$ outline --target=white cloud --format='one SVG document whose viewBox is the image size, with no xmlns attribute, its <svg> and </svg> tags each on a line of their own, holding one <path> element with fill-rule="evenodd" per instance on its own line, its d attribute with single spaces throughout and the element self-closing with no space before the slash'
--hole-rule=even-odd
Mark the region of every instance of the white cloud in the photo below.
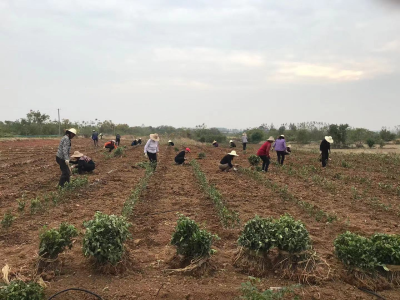
<svg viewBox="0 0 400 300">
<path fill-rule="evenodd" d="M 391 52 L 400 52 L 400 40 L 394 40 L 386 43 L 382 46 L 376 49 L 375 51 L 378 52 L 386 53 Z"/>
</svg>

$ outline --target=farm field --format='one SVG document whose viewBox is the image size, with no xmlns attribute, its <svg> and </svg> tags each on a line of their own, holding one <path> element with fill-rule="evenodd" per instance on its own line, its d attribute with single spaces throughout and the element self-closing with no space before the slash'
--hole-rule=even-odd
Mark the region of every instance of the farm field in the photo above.
<svg viewBox="0 0 400 300">
<path fill-rule="evenodd" d="M 106 299 L 233 299 L 240 297 L 240 284 L 248 281 L 248 274 L 234 267 L 232 262 L 238 247 L 237 240 L 244 224 L 256 215 L 276 218 L 286 213 L 304 222 L 313 242 L 313 248 L 331 267 L 330 278 L 315 285 L 304 284 L 295 291 L 303 299 L 376 299 L 348 282 L 345 268 L 333 253 L 333 242 L 337 235 L 348 230 L 365 235 L 376 233 L 398 234 L 400 230 L 400 156 L 393 154 L 345 153 L 332 150 L 331 161 L 327 169 L 321 169 L 317 154 L 306 150 L 295 150 L 286 159 L 283 168 L 271 163 L 269 173 L 259 175 L 265 177 L 267 183 L 256 180 L 245 172 L 221 173 L 218 169 L 219 160 L 231 150 L 226 147 L 213 148 L 193 141 L 177 142 L 176 146 L 181 149 L 188 145 L 192 150 L 187 159 L 196 159 L 201 151 L 207 156 L 197 161 L 208 180 L 220 192 L 227 208 L 238 212 L 241 226 L 233 229 L 223 228 L 213 202 L 202 192 L 191 165 L 181 166 L 174 165 L 175 149 L 165 145 L 166 138 L 162 139 L 158 166 L 130 216 L 132 238 L 126 245 L 132 262 L 124 272 L 115 274 L 100 273 L 82 253 L 83 222 L 92 219 L 96 211 L 120 215 L 125 202 L 146 171 L 134 165 L 146 159 L 143 154 L 143 145 L 133 148 L 129 146 L 123 157 L 105 157 L 102 147 L 94 149 L 89 139 L 78 138 L 72 140 L 71 153 L 78 150 L 90 156 L 96 163 L 96 170 L 88 176 L 88 187 L 74 191 L 67 199 L 34 214 L 30 214 L 30 200 L 56 190 L 60 172 L 55 160 L 59 139 L 0 141 L 0 217 L 10 209 L 16 218 L 8 230 L 0 229 L 0 267 L 8 264 L 13 271 L 29 278 L 34 276 L 40 233 L 43 226 L 56 227 L 62 222 L 72 223 L 81 233 L 70 250 L 61 255 L 62 265 L 60 274 L 48 273 L 42 275 L 47 284 L 46 295 L 50 296 L 58 291 L 73 287 L 80 287 L 94 292 Z M 178 211 L 191 218 L 221 238 L 213 246 L 217 251 L 211 260 L 212 270 L 203 276 L 173 275 L 163 271 L 171 268 L 170 262 L 177 250 L 169 243 L 176 224 Z M 280 272 L 272 271 L 262 279 L 261 288 L 289 286 L 298 282 L 282 278 Z M 245 153 L 237 148 L 239 156 L 233 161 L 243 168 L 249 168 L 248 156 L 255 153 L 259 145 L 250 145 Z M 377 292 L 386 299 L 400 299 L 400 288 L 392 288 Z M 288 201 L 272 188 L 272 184 L 286 189 L 297 201 Z M 58 299 L 95 299 L 74 292 L 64 295 Z M 17 199 L 26 199 L 26 208 L 19 213 Z M 130 145 L 130 141 L 122 139 L 122 145 Z M 274 152 L 271 161 L 276 161 Z"/>
</svg>

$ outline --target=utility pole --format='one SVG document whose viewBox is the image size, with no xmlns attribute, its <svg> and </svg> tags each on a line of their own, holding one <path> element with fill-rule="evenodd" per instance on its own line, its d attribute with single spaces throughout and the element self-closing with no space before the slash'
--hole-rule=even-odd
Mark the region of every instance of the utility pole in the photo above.
<svg viewBox="0 0 400 300">
<path fill-rule="evenodd" d="M 60 109 L 58 109 L 58 116 L 59 130 L 59 136 L 61 136 L 61 130 L 60 115 Z"/>
</svg>

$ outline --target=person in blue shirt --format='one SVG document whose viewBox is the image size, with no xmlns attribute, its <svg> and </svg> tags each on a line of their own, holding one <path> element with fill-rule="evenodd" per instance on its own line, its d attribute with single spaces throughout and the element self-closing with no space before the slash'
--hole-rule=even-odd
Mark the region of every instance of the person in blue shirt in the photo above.
<svg viewBox="0 0 400 300">
<path fill-rule="evenodd" d="M 92 137 L 91 137 L 94 143 L 94 146 L 97 147 L 98 147 L 98 133 L 94 130 L 92 130 Z"/>
</svg>

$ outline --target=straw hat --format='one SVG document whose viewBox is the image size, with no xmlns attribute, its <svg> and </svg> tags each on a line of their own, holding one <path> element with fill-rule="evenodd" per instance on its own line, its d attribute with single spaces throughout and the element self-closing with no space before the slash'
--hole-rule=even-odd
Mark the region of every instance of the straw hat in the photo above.
<svg viewBox="0 0 400 300">
<path fill-rule="evenodd" d="M 245 133 L 243 133 L 242 136 L 247 136 L 247 134 Z"/>
<path fill-rule="evenodd" d="M 232 150 L 234 151 L 232 151 L 229 153 L 227 154 L 229 155 L 236 156 L 240 156 L 236 154 L 236 151 Z"/>
<path fill-rule="evenodd" d="M 234 141 L 232 140 L 228 141 L 231 143 Z"/>
<path fill-rule="evenodd" d="M 73 155 L 71 155 L 71 158 L 80 158 L 80 157 L 84 156 L 84 154 L 79 152 L 80 151 L 75 151 Z"/>
<path fill-rule="evenodd" d="M 281 137 L 285 137 L 282 133 L 280 136 Z"/>
<path fill-rule="evenodd" d="M 287 148 L 291 148 L 291 145 L 288 145 Z"/>
<path fill-rule="evenodd" d="M 267 141 L 274 142 L 275 140 L 273 136 L 270 136 L 267 140 Z"/>
<path fill-rule="evenodd" d="M 160 139 L 157 133 L 153 134 L 150 134 L 150 139 L 154 141 L 159 141 Z"/>
<path fill-rule="evenodd" d="M 172 141 L 173 140 L 169 140 L 168 143 L 171 143 Z"/>
<path fill-rule="evenodd" d="M 330 136 L 325 136 L 325 140 L 330 143 L 334 143 L 333 138 Z"/>
<path fill-rule="evenodd" d="M 77 130 L 75 128 L 71 128 L 65 131 L 72 133 L 76 135 L 77 134 Z"/>
<path fill-rule="evenodd" d="M 92 130 L 92 132 L 95 132 L 95 130 Z"/>
<path fill-rule="evenodd" d="M 215 140 L 211 143 L 214 144 L 218 142 Z"/>
</svg>

